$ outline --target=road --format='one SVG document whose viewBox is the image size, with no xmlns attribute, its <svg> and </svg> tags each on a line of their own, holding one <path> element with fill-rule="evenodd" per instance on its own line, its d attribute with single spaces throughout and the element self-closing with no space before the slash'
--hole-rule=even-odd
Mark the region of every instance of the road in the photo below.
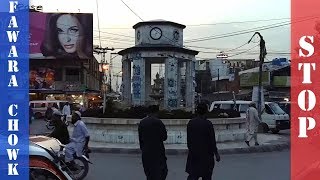
<svg viewBox="0 0 320 180">
<path fill-rule="evenodd" d="M 283 152 L 262 153 L 252 154 L 224 155 L 221 156 L 221 162 L 217 163 L 214 172 L 213 180 L 218 180 L 290 180 L 290 154 L 288 150 Z M 90 166 L 90 170 L 86 180 L 116 180 L 114 179 L 123 180 L 143 180 L 145 179 L 141 162 L 140 155 L 107 154 L 92 154 L 91 159 L 94 164 Z M 178 155 L 180 156 L 168 156 L 168 167 L 169 171 L 167 180 L 183 180 L 187 179 L 187 175 L 184 171 L 186 160 L 186 156 Z"/>
<path fill-rule="evenodd" d="M 49 133 L 52 131 L 50 129 L 49 131 L 46 127 L 46 121 L 42 119 L 35 119 L 37 120 L 33 120 L 32 124 L 29 127 L 31 136 L 32 135 L 37 135 Z"/>
<path fill-rule="evenodd" d="M 250 154 L 226 155 L 222 155 L 222 161 L 216 164 L 216 169 L 215 167 L 213 179 L 218 180 L 290 180 L 290 154 L 288 150 L 283 152 L 262 153 Z M 86 180 L 113 180 L 117 179 L 122 180 L 143 180 L 145 179 L 141 162 L 141 155 L 110 154 L 93 153 L 91 156 L 91 160 L 94 164 L 90 166 L 90 170 Z M 168 165 L 169 171 L 167 180 L 183 180 L 187 178 L 187 175 L 184 171 L 186 160 L 186 155 L 180 155 L 178 156 L 168 156 Z M 45 126 L 45 122 L 42 120 L 35 120 L 30 127 L 31 134 L 40 134 L 50 132 Z M 281 131 L 279 135 L 290 137 L 290 131 Z"/>
</svg>

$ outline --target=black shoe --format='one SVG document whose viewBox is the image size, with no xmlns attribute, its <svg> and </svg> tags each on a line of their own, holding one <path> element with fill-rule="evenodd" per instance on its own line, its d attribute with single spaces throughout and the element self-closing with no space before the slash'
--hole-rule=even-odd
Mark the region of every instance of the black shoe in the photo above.
<svg viewBox="0 0 320 180">
<path fill-rule="evenodd" d="M 255 146 L 259 146 L 259 143 L 255 143 Z"/>
<path fill-rule="evenodd" d="M 249 141 L 245 141 L 245 143 L 246 143 L 249 148 L 250 146 Z"/>
<path fill-rule="evenodd" d="M 71 162 L 66 163 L 67 167 L 72 171 L 77 171 L 78 169 L 76 166 L 76 165 L 73 161 Z"/>
</svg>

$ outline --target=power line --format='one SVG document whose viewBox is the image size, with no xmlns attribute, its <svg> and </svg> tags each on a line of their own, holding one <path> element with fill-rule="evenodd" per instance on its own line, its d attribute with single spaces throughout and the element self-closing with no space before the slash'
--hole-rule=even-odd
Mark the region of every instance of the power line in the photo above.
<svg viewBox="0 0 320 180">
<path fill-rule="evenodd" d="M 121 0 L 124 5 L 134 14 L 142 21 L 144 22 L 144 21 L 134 10 L 133 12 L 133 8 L 132 10 L 123 0 Z M 177 44 L 177 42 L 179 46 L 180 44 L 179 43 L 174 40 L 169 38 L 162 34 L 163 38 L 164 37 L 175 44 Z M 155 29 L 157 33 L 162 33 L 157 30 L 159 29 Z M 150 28 L 154 28 L 150 25 L 149 26 Z"/>
<path fill-rule="evenodd" d="M 234 48 L 223 52 L 228 52 L 236 50 L 248 44 L 246 43 L 243 44 L 235 48 Z"/>
<path fill-rule="evenodd" d="M 101 33 L 100 32 L 104 34 L 108 34 L 118 36 L 132 38 L 134 39 L 134 37 L 122 34 L 114 33 L 107 32 L 96 30 L 93 31 L 97 32 Z"/>
<path fill-rule="evenodd" d="M 271 29 L 288 25 L 295 23 L 297 23 L 313 19 L 317 19 L 319 17 L 315 17 L 307 19 L 306 19 L 294 22 L 287 22 L 277 23 L 269 25 L 259 27 L 255 28 L 248 29 L 246 30 L 236 31 L 234 32 L 217 35 L 204 37 L 202 38 L 190 39 L 192 40 L 185 41 L 185 43 L 191 43 L 195 42 L 206 41 L 211 40 L 218 39 L 235 36 L 244 34 L 251 33 L 257 31 L 259 31 Z"/>
<path fill-rule="evenodd" d="M 142 21 L 144 21 L 141 17 L 130 8 L 123 0 L 120 1 L 133 13 Z"/>
<path fill-rule="evenodd" d="M 111 42 L 119 44 L 121 44 L 132 45 L 130 46 L 135 45 L 127 42 L 125 42 L 114 40 L 100 40 L 103 42 L 108 42 L 106 41 Z"/>
<path fill-rule="evenodd" d="M 284 22 L 278 23 L 267 25 L 262 26 L 248 29 L 244 30 L 236 31 L 228 33 L 225 33 L 217 35 L 208 36 L 200 38 L 196 38 L 185 41 L 186 43 L 197 42 L 219 38 L 222 37 L 229 36 L 227 37 L 234 35 L 250 33 L 253 31 L 256 31 L 263 28 L 274 28 L 275 26 L 279 27 L 277 26 L 281 25 L 280 27 L 285 25 L 289 25 L 290 23 L 290 21 L 286 21 Z"/>
<path fill-rule="evenodd" d="M 249 23 L 260 22 L 275 21 L 280 20 L 289 19 L 291 18 L 277 18 L 273 19 L 269 19 L 253 20 L 242 21 L 226 22 L 213 23 L 199 24 L 195 24 L 185 25 L 188 26 L 205 26 L 218 25 L 233 24 L 238 24 Z"/>
<path fill-rule="evenodd" d="M 259 22 L 276 21 L 286 19 L 291 19 L 287 17 L 288 18 L 280 18 L 268 19 L 252 20 L 237 21 L 229 22 L 222 22 L 212 23 L 196 24 L 187 24 L 186 26 L 190 27 L 205 26 L 218 25 L 233 24 L 237 24 L 250 23 Z M 130 27 L 110 27 L 108 28 L 101 28 L 104 29 L 133 29 Z"/>
<path fill-rule="evenodd" d="M 259 44 L 251 48 L 241 52 L 237 53 L 233 55 L 227 56 L 230 57 L 234 56 L 245 53 L 253 49 L 258 46 L 259 46 Z M 213 52 L 199 51 L 201 53 L 214 54 L 220 53 L 218 52 Z"/>
<path fill-rule="evenodd" d="M 257 47 L 258 46 L 260 45 L 258 43 L 257 45 L 247 50 L 233 55 L 232 55 L 228 57 L 233 57 L 238 55 L 243 54 Z"/>
<path fill-rule="evenodd" d="M 100 37 L 101 39 L 100 30 L 100 26 L 99 15 L 99 11 L 98 0 L 96 0 L 97 12 L 98 28 L 99 30 L 99 41 L 100 47 L 102 47 L 101 44 L 101 40 Z"/>
<path fill-rule="evenodd" d="M 109 37 L 105 36 L 107 37 L 102 37 L 101 40 L 115 40 L 129 42 L 135 42 L 130 39 L 121 38 L 113 37 Z M 97 37 L 93 37 L 93 39 L 100 39 Z"/>
</svg>

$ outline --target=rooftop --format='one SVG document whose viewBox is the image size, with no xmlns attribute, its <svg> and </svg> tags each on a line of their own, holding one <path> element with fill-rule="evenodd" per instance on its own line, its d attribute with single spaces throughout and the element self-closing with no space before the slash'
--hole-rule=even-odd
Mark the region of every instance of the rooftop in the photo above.
<svg viewBox="0 0 320 180">
<path fill-rule="evenodd" d="M 160 19 L 155 20 L 147 21 L 140 22 L 134 25 L 133 28 L 135 29 L 141 26 L 148 25 L 170 25 L 175 26 L 179 28 L 183 28 L 182 29 L 186 28 L 186 26 L 178 23 L 173 22 Z"/>
<path fill-rule="evenodd" d="M 172 51 L 184 53 L 193 55 L 197 55 L 199 52 L 197 51 L 185 48 L 172 45 L 168 44 L 140 44 L 135 46 L 119 51 L 118 53 L 119 55 L 123 55 L 129 53 L 139 51 Z"/>
</svg>

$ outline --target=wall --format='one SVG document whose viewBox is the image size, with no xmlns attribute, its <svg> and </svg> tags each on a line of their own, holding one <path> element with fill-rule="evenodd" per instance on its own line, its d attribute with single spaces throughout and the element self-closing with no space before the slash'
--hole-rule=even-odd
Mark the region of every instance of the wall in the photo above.
<svg viewBox="0 0 320 180">
<path fill-rule="evenodd" d="M 82 119 L 86 124 L 89 131 L 91 141 L 103 142 L 110 143 L 138 143 L 138 125 L 141 120 L 139 119 L 130 119 L 108 118 L 93 118 L 83 117 Z M 241 118 L 225 118 L 223 119 L 211 119 L 215 129 L 217 142 L 238 141 L 243 141 L 245 137 L 245 119 Z M 166 127 L 168 134 L 168 140 L 164 143 L 171 144 L 186 144 L 186 127 L 189 120 L 185 119 L 166 119 L 162 120 Z M 73 127 L 69 126 L 71 132 Z"/>
<path fill-rule="evenodd" d="M 86 87 L 92 90 L 100 90 L 100 86 L 101 82 L 100 80 L 99 65 L 96 59 L 87 60 L 81 61 L 77 61 L 70 59 L 52 59 L 48 60 L 36 59 L 30 59 L 30 69 L 35 69 L 38 67 L 46 67 L 55 70 L 55 77 L 54 90 L 73 91 L 82 91 Z M 72 68 L 79 69 L 79 81 L 72 81 L 74 82 L 67 81 L 66 72 L 68 68 Z"/>
<path fill-rule="evenodd" d="M 227 62 L 226 64 L 227 60 L 223 59 L 214 59 L 209 62 L 209 66 L 211 73 L 212 78 L 214 78 L 220 76 L 220 77 L 224 76 L 228 76 L 229 74 L 229 66 Z"/>
</svg>

